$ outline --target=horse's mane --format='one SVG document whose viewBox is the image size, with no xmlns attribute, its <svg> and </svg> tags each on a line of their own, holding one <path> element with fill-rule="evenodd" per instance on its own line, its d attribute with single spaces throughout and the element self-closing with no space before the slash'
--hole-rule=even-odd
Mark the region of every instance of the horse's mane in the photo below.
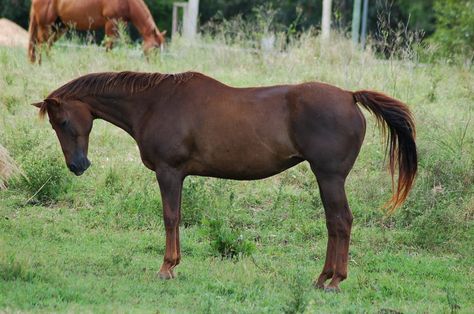
<svg viewBox="0 0 474 314">
<path fill-rule="evenodd" d="M 127 71 L 123 72 L 107 72 L 87 74 L 69 82 L 51 93 L 47 98 L 81 98 L 87 96 L 95 96 L 99 95 L 106 96 L 124 96 L 142 92 L 150 88 L 158 85 L 164 80 L 168 78 L 173 78 L 175 83 L 180 83 L 185 82 L 191 78 L 194 74 L 193 72 L 188 72 L 173 74 L 152 73 L 132 72 Z"/>
<path fill-rule="evenodd" d="M 124 72 L 105 72 L 88 74 L 75 79 L 67 83 L 49 94 L 48 98 L 64 99 L 71 98 L 80 99 L 87 96 L 113 96 L 122 97 L 142 92 L 150 88 L 158 85 L 166 79 L 171 78 L 177 83 L 187 82 L 196 73 L 192 72 L 188 72 L 173 74 L 152 73 L 134 72 L 126 71 Z M 40 111 L 40 116 L 46 115 L 46 102 L 43 102 Z"/>
</svg>

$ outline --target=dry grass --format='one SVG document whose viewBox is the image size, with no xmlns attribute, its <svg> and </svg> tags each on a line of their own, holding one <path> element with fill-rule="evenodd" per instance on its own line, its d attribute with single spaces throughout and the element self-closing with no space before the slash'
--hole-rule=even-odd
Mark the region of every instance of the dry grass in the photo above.
<svg viewBox="0 0 474 314">
<path fill-rule="evenodd" d="M 16 165 L 6 149 L 1 145 L 0 146 L 0 189 L 5 189 L 6 187 L 6 183 L 8 179 L 17 174 L 19 174 L 22 172 L 20 170 Z"/>
<path fill-rule="evenodd" d="M 11 47 L 18 46 L 26 48 L 28 45 L 28 31 L 24 29 L 20 26 L 9 20 L 1 17 L 0 22 L 0 46 L 6 46 Z"/>
</svg>

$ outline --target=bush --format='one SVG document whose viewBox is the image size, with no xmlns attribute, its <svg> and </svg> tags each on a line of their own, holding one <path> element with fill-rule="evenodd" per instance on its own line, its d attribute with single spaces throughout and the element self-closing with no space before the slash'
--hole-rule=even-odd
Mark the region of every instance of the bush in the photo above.
<svg viewBox="0 0 474 314">
<path fill-rule="evenodd" d="M 434 34 L 431 38 L 432 42 L 439 45 L 439 53 L 444 57 L 453 58 L 461 56 L 471 61 L 474 60 L 474 2 L 470 0 L 437 0 L 434 5 L 436 20 L 436 30 Z"/>
<path fill-rule="evenodd" d="M 218 218 L 212 218 L 204 220 L 204 224 L 211 243 L 211 246 L 217 256 L 230 259 L 243 256 L 249 256 L 255 251 L 255 244 L 251 241 L 245 239 L 243 234 L 238 231 L 228 226 L 226 226 L 223 220 Z"/>
</svg>

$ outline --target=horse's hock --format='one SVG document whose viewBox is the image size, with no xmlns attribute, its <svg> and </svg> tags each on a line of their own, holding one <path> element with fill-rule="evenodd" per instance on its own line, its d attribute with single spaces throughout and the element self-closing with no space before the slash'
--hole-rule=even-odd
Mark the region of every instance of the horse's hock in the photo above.
<svg viewBox="0 0 474 314">
<path fill-rule="evenodd" d="M 17 47 L 22 47 L 26 48 L 28 44 L 28 32 L 20 26 L 9 20 L 1 17 L 0 22 L 0 46 Z"/>
</svg>

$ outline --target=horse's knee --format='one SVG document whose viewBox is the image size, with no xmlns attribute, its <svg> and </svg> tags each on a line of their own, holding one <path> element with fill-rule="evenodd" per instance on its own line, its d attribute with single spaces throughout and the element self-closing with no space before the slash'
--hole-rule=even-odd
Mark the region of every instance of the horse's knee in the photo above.
<svg viewBox="0 0 474 314">
<path fill-rule="evenodd" d="M 174 230 L 179 224 L 179 219 L 180 218 L 173 213 L 171 214 L 165 214 L 164 218 L 165 229 L 168 231 L 174 231 Z"/>
</svg>

